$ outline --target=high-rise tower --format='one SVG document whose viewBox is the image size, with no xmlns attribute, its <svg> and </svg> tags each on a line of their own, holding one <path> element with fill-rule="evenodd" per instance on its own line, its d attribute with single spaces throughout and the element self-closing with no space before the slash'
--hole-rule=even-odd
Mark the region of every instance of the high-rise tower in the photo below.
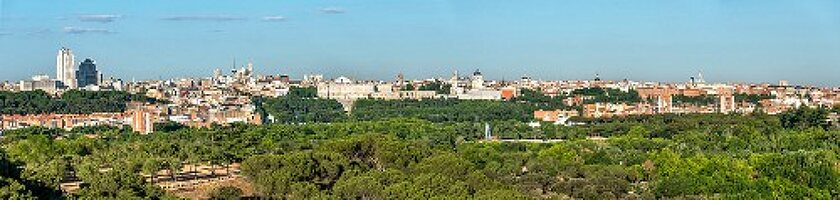
<svg viewBox="0 0 840 200">
<path fill-rule="evenodd" d="M 100 85 L 100 74 L 96 67 L 95 63 L 92 59 L 88 58 L 83 61 L 79 66 L 79 68 L 75 75 L 76 75 L 77 79 L 76 78 L 76 83 L 78 87 L 85 87 L 91 85 Z"/>
<path fill-rule="evenodd" d="M 72 89 L 77 88 L 75 75 L 76 75 L 74 56 L 71 50 L 67 48 L 62 47 L 58 52 L 56 70 L 57 70 L 56 79 L 61 82 L 67 87 Z"/>
</svg>

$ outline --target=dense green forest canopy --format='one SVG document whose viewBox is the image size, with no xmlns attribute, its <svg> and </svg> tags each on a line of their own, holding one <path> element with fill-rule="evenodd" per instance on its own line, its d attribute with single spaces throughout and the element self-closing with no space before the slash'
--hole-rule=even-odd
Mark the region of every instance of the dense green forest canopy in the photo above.
<svg viewBox="0 0 840 200">
<path fill-rule="evenodd" d="M 125 111 L 127 102 L 135 101 L 146 102 L 154 102 L 157 100 L 140 95 L 132 94 L 126 92 L 116 91 L 90 91 L 70 90 L 65 92 L 59 97 L 54 97 L 41 90 L 36 91 L 12 92 L 0 91 L 0 114 L 43 114 L 47 113 L 66 114 L 87 114 L 99 112 L 121 112 Z"/>
<path fill-rule="evenodd" d="M 7 131 L 0 143 L 0 199 L 35 197 L 43 199 L 59 198 L 58 184 L 74 173 L 85 183 L 79 192 L 65 197 L 84 199 L 166 199 L 174 198 L 140 177 L 142 173 L 162 169 L 176 169 L 184 164 L 201 163 L 223 165 L 242 162 L 242 175 L 255 187 L 257 197 L 279 199 L 603 199 L 719 198 L 730 199 L 831 199 L 840 196 L 840 130 L 805 117 L 793 118 L 756 113 L 751 115 L 698 114 L 686 115 L 658 115 L 589 120 L 587 125 L 570 127 L 545 124 L 540 127 L 531 127 L 516 121 L 491 121 L 495 133 L 504 138 L 557 138 L 565 141 L 552 143 L 483 142 L 483 122 L 437 122 L 419 119 L 398 118 L 364 121 L 253 126 L 240 124 L 197 129 L 184 128 L 147 135 L 136 135 L 117 129 L 93 129 L 98 138 L 84 137 L 75 131 L 35 128 Z M 227 196 L 239 193 L 234 188 L 215 189 L 214 195 Z M 789 114 L 814 113 L 816 119 L 823 119 L 826 112 L 793 110 Z M 607 137 L 603 140 L 592 139 L 591 136 Z"/>
<path fill-rule="evenodd" d="M 268 98 L 256 97 L 252 100 L 261 115 L 266 115 L 262 118 L 269 122 L 288 124 L 293 123 L 332 122 L 345 120 L 347 117 L 341 104 L 335 100 L 331 99 L 325 99 L 317 98 L 317 89 L 313 87 L 291 87 L 287 95 L 275 98 Z M 269 114 L 273 119 L 268 119 Z"/>
<path fill-rule="evenodd" d="M 779 114 L 780 121 L 782 127 L 787 128 L 798 128 L 815 127 L 819 127 L 824 129 L 828 129 L 831 125 L 828 120 L 828 115 L 831 111 L 825 108 L 816 108 L 802 107 L 797 109 L 792 110 Z M 838 108 L 840 107 L 835 107 L 833 112 L 836 114 L 840 113 Z"/>
<path fill-rule="evenodd" d="M 310 98 L 306 98 L 295 96 L 284 96 L 276 98 L 258 98 L 254 100 L 262 114 L 270 115 L 273 119 L 265 119 L 269 122 L 282 123 L 301 123 L 324 122 L 333 122 L 346 120 L 347 116 L 341 104 L 335 100 L 331 99 Z"/>
<path fill-rule="evenodd" d="M 525 91 L 512 101 L 472 101 L 448 99 L 426 100 L 360 100 L 350 115 L 345 114 L 337 101 L 316 98 L 313 88 L 294 88 L 287 97 L 254 100 L 263 112 L 272 114 L 280 123 L 261 126 L 238 124 L 205 128 L 189 128 L 172 124 L 159 124 L 158 132 L 148 135 L 138 135 L 116 127 L 86 127 L 70 131 L 37 127 L 5 131 L 0 139 L 0 199 L 176 199 L 141 175 L 191 164 L 228 165 L 241 162 L 241 173 L 256 190 L 255 197 L 267 199 L 648 199 L 708 199 L 831 199 L 840 196 L 840 130 L 828 121 L 828 115 L 840 108 L 799 108 L 775 116 L 758 113 L 746 115 L 724 114 L 667 114 L 579 120 L 587 124 L 580 126 L 561 126 L 546 124 L 536 127 L 527 124 L 534 109 L 563 107 L 561 98 L 544 96 L 537 91 Z M 130 95 L 75 92 L 68 92 L 59 99 L 36 93 L 0 94 L 4 103 L 32 99 L 40 101 L 144 100 Z M 241 189 L 225 187 L 212 190 L 211 197 L 230 199 L 242 194 Z M 61 193 L 59 183 L 81 179 L 81 189 L 72 194 Z M 487 141 L 484 135 L 485 123 L 490 125 L 494 138 L 507 140 L 528 139 L 547 142 L 511 142 Z M 579 94 L 600 94 L 590 91 Z"/>
<path fill-rule="evenodd" d="M 531 121 L 533 111 L 540 109 L 549 109 L 572 108 L 563 104 L 561 97 L 550 97 L 536 91 L 526 90 L 518 97 L 509 101 L 473 100 L 445 99 L 422 99 L 418 100 L 408 99 L 394 100 L 372 99 L 360 99 L 354 102 L 352 111 L 349 115 L 345 114 L 342 105 L 335 100 L 315 98 L 307 95 L 291 95 L 298 93 L 301 89 L 293 88 L 287 96 L 275 98 L 259 98 L 254 102 L 266 115 L 271 115 L 276 123 L 301 123 L 324 122 L 364 121 L 403 117 L 418 118 L 436 122 L 465 122 L 506 120 L 523 121 Z"/>
<path fill-rule="evenodd" d="M 382 119 L 397 117 L 408 117 L 419 118 L 435 122 L 448 122 L 453 121 L 457 122 L 474 121 L 503 120 L 529 121 L 533 116 L 533 111 L 541 107 L 535 104 L 506 101 L 476 100 L 442 99 L 428 99 L 414 100 L 410 99 L 396 100 L 366 99 L 360 99 L 355 102 L 351 115 L 353 119 L 362 121 Z"/>
<path fill-rule="evenodd" d="M 767 94 L 751 94 L 741 93 L 737 93 L 733 95 L 736 102 L 747 102 L 761 105 L 758 103 L 762 100 L 769 99 L 776 99 L 775 95 Z"/>
<path fill-rule="evenodd" d="M 525 89 L 521 89 L 518 95 L 512 99 L 511 101 L 532 103 L 540 106 L 544 108 L 551 109 L 572 108 L 564 103 L 563 100 L 566 96 L 561 95 L 555 96 L 550 96 L 546 95 L 541 91 L 537 90 Z"/>
<path fill-rule="evenodd" d="M 417 89 L 421 91 L 434 91 L 438 94 L 442 94 L 446 95 L 450 94 L 451 90 L 451 84 L 449 84 L 439 81 L 433 81 L 433 82 L 423 85 L 418 88 Z"/>
<path fill-rule="evenodd" d="M 570 93 L 572 95 L 579 95 L 586 96 L 591 98 L 584 101 L 584 103 L 637 103 L 642 101 L 642 100 L 637 91 L 633 90 L 623 91 L 618 89 L 606 88 L 594 87 L 589 88 L 584 88 L 575 90 Z"/>
<path fill-rule="evenodd" d="M 255 102 L 265 114 L 273 116 L 276 123 L 301 123 L 324 122 L 359 121 L 377 120 L 400 117 L 418 118 L 434 122 L 466 122 L 510 120 L 523 122 L 532 121 L 534 110 L 546 110 L 565 109 L 580 110 L 581 106 L 573 106 L 567 105 L 562 101 L 567 95 L 549 96 L 537 90 L 523 89 L 519 91 L 519 95 L 512 99 L 504 101 L 482 100 L 464 100 L 452 98 L 386 100 L 382 99 L 359 99 L 354 102 L 352 110 L 349 115 L 343 115 L 343 107 L 335 100 L 314 98 L 310 96 L 292 95 L 303 89 L 299 88 L 292 88 L 289 95 L 281 97 L 260 99 Z M 636 91 L 632 90 L 625 92 L 617 89 L 597 88 L 587 88 L 573 91 L 571 95 L 581 95 L 590 97 L 583 102 L 586 103 L 600 102 L 605 103 L 625 103 L 640 102 L 641 99 Z M 442 83 L 436 84 L 431 84 L 420 90 L 431 90 L 438 86 L 447 87 Z M 310 91 L 315 89 L 309 87 Z"/>
<path fill-rule="evenodd" d="M 694 96 L 676 95 L 672 95 L 672 101 L 674 105 L 683 106 L 701 106 L 714 105 L 719 103 L 719 97 L 716 95 L 704 95 Z"/>
<path fill-rule="evenodd" d="M 317 96 L 317 88 L 313 87 L 302 87 L 292 86 L 291 88 L 290 86 L 287 96 L 291 97 L 306 98 L 316 98 Z"/>
</svg>

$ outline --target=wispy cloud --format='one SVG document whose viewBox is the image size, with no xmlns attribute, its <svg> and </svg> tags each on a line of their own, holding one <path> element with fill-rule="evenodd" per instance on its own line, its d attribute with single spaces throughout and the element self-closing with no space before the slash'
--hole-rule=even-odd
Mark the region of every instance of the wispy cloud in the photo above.
<svg viewBox="0 0 840 200">
<path fill-rule="evenodd" d="M 81 15 L 77 16 L 77 19 L 84 22 L 92 22 L 107 23 L 111 23 L 123 17 L 120 15 L 106 14 L 102 14 L 100 15 Z"/>
<path fill-rule="evenodd" d="M 90 28 L 70 27 L 64 27 L 63 30 L 64 33 L 73 34 L 82 34 L 91 33 L 106 34 L 117 33 L 115 32 L 110 30 L 104 29 L 94 28 Z"/>
<path fill-rule="evenodd" d="M 192 15 L 190 16 L 174 16 L 160 18 L 163 20 L 172 21 L 238 21 L 247 19 L 243 17 L 224 15 Z"/>
<path fill-rule="evenodd" d="M 5 36 L 12 35 L 12 33 L 10 32 L 0 31 L 0 36 Z"/>
<path fill-rule="evenodd" d="M 49 29 L 43 28 L 42 29 L 38 29 L 25 32 L 27 36 L 38 37 L 44 37 L 52 33 L 53 32 Z"/>
<path fill-rule="evenodd" d="M 283 16 L 266 16 L 262 18 L 262 21 L 272 22 L 276 22 L 285 21 L 287 18 Z"/>
<path fill-rule="evenodd" d="M 346 12 L 347 11 L 343 8 L 339 7 L 327 7 L 319 9 L 320 12 L 326 14 L 341 14 Z"/>
</svg>

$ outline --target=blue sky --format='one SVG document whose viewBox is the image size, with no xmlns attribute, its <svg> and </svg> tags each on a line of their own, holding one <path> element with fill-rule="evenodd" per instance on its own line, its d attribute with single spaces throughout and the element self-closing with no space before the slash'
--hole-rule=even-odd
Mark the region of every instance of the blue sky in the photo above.
<svg viewBox="0 0 840 200">
<path fill-rule="evenodd" d="M 318 73 L 330 76 L 344 75 L 367 79 L 392 79 L 400 71 L 410 78 L 449 76 L 454 69 L 465 73 L 479 68 L 491 79 L 514 79 L 526 74 L 541 79 L 589 79 L 599 72 L 603 78 L 668 81 L 682 81 L 702 70 L 708 81 L 776 82 L 782 78 L 796 83 L 837 86 L 840 82 L 840 1 L 826 0 L 779 1 L 773 0 L 614 0 L 546 1 L 430 0 L 279 1 L 259 0 L 0 0 L 0 80 L 18 80 L 40 73 L 54 75 L 55 53 L 62 46 L 72 47 L 78 59 L 89 57 L 96 59 L 106 76 L 142 79 L 190 76 L 209 76 L 215 68 L 229 69 L 235 58 L 240 65 L 251 58 L 260 73 L 286 73 L 298 78 L 307 73 Z"/>
</svg>

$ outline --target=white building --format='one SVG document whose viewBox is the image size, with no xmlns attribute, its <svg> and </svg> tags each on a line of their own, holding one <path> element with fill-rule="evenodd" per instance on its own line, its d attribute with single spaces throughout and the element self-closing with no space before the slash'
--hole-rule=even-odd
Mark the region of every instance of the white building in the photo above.
<svg viewBox="0 0 840 200">
<path fill-rule="evenodd" d="M 52 80 L 46 75 L 36 75 L 30 80 L 21 81 L 19 85 L 19 91 L 30 91 L 41 90 L 50 94 L 55 94 L 58 90 L 58 84 L 56 80 Z"/>
<path fill-rule="evenodd" d="M 485 84 L 482 73 L 477 69 L 473 74 L 473 75 L 471 78 L 471 89 L 475 90 L 479 90 L 484 88 L 484 84 Z"/>
<path fill-rule="evenodd" d="M 76 88 L 76 79 L 75 58 L 71 50 L 67 48 L 61 48 L 58 52 L 56 70 L 57 70 L 56 79 L 62 83 L 69 88 L 74 89 Z"/>
<path fill-rule="evenodd" d="M 376 85 L 372 83 L 363 84 L 335 83 L 320 83 L 317 88 L 318 97 L 322 98 L 333 99 L 337 99 L 354 100 L 364 98 L 369 98 L 372 94 L 376 92 Z"/>
<path fill-rule="evenodd" d="M 352 80 L 346 77 L 342 76 L 339 77 L 334 80 L 334 83 L 339 84 L 352 84 L 353 82 Z"/>
<path fill-rule="evenodd" d="M 469 90 L 457 95 L 458 100 L 459 99 L 466 100 L 498 100 L 502 99 L 501 91 L 493 90 Z"/>
</svg>

